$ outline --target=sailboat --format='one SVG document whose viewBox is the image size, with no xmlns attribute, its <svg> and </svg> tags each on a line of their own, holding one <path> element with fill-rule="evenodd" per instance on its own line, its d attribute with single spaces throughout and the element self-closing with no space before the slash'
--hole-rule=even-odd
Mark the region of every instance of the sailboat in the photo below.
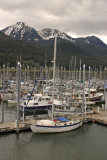
<svg viewBox="0 0 107 160">
<path fill-rule="evenodd" d="M 45 119 L 39 120 L 35 123 L 31 124 L 30 127 L 34 134 L 35 133 L 57 133 L 69 131 L 76 129 L 82 125 L 82 121 L 80 120 L 70 120 L 70 122 L 67 118 L 61 117 L 59 117 L 56 119 L 53 118 L 54 106 L 54 95 L 55 81 L 55 77 L 56 61 L 56 36 L 55 38 L 54 49 L 54 53 L 53 68 L 53 89 L 52 104 L 52 116 L 51 120 L 47 120 Z"/>
</svg>

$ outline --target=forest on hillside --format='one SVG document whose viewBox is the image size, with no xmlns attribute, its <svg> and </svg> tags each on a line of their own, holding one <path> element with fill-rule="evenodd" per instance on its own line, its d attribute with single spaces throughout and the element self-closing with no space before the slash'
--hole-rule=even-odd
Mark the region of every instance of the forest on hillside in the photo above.
<svg viewBox="0 0 107 160">
<path fill-rule="evenodd" d="M 15 68 L 17 60 L 18 60 L 20 56 L 21 58 L 22 67 L 29 65 L 31 67 L 45 65 L 46 62 L 48 66 L 52 66 L 52 62 L 51 61 L 53 60 L 54 48 L 53 44 L 48 46 L 49 45 L 37 45 L 27 42 L 13 39 L 7 36 L 2 33 L 0 33 L 0 65 L 2 68 L 3 64 L 10 66 L 14 66 Z M 72 57 L 75 57 L 75 55 L 77 60 L 76 63 L 79 68 L 79 64 L 80 58 L 82 63 L 82 64 L 86 64 L 87 68 L 89 66 L 93 66 L 93 65 L 97 67 L 101 66 L 104 67 L 107 65 L 107 49 L 101 48 L 96 48 L 91 46 L 87 46 L 81 47 L 80 45 L 70 42 L 65 41 L 63 42 L 58 42 L 57 45 L 57 65 L 61 66 L 65 66 L 67 70 L 68 69 L 71 62 Z M 74 59 L 72 64 L 73 65 L 74 63 Z"/>
</svg>

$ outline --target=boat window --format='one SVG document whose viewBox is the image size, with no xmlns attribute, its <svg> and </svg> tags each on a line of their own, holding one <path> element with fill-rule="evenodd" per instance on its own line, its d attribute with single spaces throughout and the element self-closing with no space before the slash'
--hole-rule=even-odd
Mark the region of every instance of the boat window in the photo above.
<svg viewBox="0 0 107 160">
<path fill-rule="evenodd" d="M 26 102 L 24 102 L 24 105 L 26 105 Z"/>
<path fill-rule="evenodd" d="M 63 124 L 66 125 L 66 124 L 67 123 Z"/>
<path fill-rule="evenodd" d="M 38 103 L 34 103 L 34 105 L 38 105 Z"/>
</svg>

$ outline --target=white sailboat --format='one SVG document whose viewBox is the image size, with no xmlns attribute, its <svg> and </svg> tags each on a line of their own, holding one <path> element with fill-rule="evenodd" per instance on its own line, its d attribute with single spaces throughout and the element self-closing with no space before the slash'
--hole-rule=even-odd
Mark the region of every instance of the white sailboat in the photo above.
<svg viewBox="0 0 107 160">
<path fill-rule="evenodd" d="M 30 125 L 30 127 L 34 134 L 35 133 L 57 133 L 69 131 L 76 129 L 82 125 L 82 122 L 79 120 L 70 120 L 70 121 L 67 119 L 63 117 L 61 119 L 61 117 L 56 119 L 56 120 L 53 119 L 54 105 L 54 96 L 55 80 L 55 76 L 56 60 L 56 38 L 55 36 L 54 52 L 54 59 L 53 63 L 54 61 L 53 72 L 53 93 L 52 108 L 52 119 L 50 120 L 39 120 L 35 123 Z"/>
</svg>

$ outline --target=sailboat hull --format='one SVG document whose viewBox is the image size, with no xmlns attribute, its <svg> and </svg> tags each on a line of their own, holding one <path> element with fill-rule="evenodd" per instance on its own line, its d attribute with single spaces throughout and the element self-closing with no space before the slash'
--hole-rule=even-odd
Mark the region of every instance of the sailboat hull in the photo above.
<svg viewBox="0 0 107 160">
<path fill-rule="evenodd" d="M 34 132 L 32 133 L 57 133 L 70 131 L 74 130 L 78 128 L 82 125 L 82 122 L 79 121 L 79 122 L 72 124 L 68 123 L 70 124 L 66 124 L 66 123 L 62 125 L 60 124 L 62 123 L 57 124 L 53 126 L 49 126 L 37 125 L 32 125 L 30 126 L 32 131 Z"/>
</svg>

